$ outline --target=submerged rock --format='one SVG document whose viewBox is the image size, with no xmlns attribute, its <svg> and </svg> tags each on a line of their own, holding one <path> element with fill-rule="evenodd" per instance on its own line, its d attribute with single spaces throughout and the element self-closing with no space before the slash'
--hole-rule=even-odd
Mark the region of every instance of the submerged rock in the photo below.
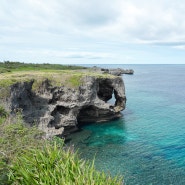
<svg viewBox="0 0 185 185">
<path fill-rule="evenodd" d="M 33 91 L 32 88 L 34 81 L 32 80 L 27 82 L 21 83 L 17 83 L 11 86 L 9 104 L 11 110 L 22 109 L 22 112 L 24 120 L 31 125 L 38 125 L 39 128 L 45 132 L 48 137 L 55 135 L 63 135 L 69 132 L 75 131 L 81 124 L 92 122 L 99 122 L 106 121 L 117 118 L 121 117 L 121 111 L 125 108 L 126 100 L 124 83 L 121 77 L 116 76 L 112 77 L 85 76 L 83 79 L 83 83 L 77 88 L 70 88 L 63 86 L 59 87 L 55 86 L 56 87 L 51 86 L 49 80 L 45 79 L 37 90 L 38 91 Z M 115 97 L 115 102 L 116 103 L 112 104 L 108 102 L 113 96 Z"/>
</svg>

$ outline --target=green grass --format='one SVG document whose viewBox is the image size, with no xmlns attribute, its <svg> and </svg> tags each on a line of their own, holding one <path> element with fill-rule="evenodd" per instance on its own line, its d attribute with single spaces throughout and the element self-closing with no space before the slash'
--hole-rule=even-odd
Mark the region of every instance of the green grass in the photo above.
<svg viewBox="0 0 185 185">
<path fill-rule="evenodd" d="M 59 138 L 47 141 L 47 140 L 42 139 L 43 133 L 38 131 L 36 127 L 32 127 L 26 126 L 23 121 L 20 113 L 15 114 L 15 116 L 10 116 L 1 106 L 0 111 L 2 116 L 0 118 L 0 184 L 28 185 L 57 185 L 55 184 L 64 185 L 110 185 L 117 185 L 122 184 L 122 178 L 112 177 L 102 172 L 97 171 L 94 166 L 94 163 L 85 161 L 79 158 L 78 153 L 73 151 L 70 147 L 65 147 L 63 140 L 59 139 Z"/>
<path fill-rule="evenodd" d="M 36 127 L 26 127 L 24 124 L 20 113 L 18 113 L 14 116 L 10 116 L 3 108 L 1 105 L 0 128 L 0 179 L 0 184 L 7 184 L 8 180 L 7 176 L 9 172 L 9 167 L 12 163 L 12 162 L 16 160 L 18 156 L 22 155 L 27 149 L 33 148 L 37 148 L 38 146 L 42 146 L 43 141 L 38 139 L 37 141 L 36 138 L 41 138 L 42 134 L 41 130 L 40 132 Z"/>
<path fill-rule="evenodd" d="M 69 81 L 69 83 L 72 85 L 70 86 L 77 87 L 80 85 L 81 85 L 82 81 L 83 75 L 79 74 L 80 75 L 76 75 L 70 76 Z"/>
<path fill-rule="evenodd" d="M 56 64 L 27 64 L 15 62 L 3 62 L 5 63 L 0 62 L 0 95 L 0 99 L 4 99 L 9 97 L 10 95 L 10 86 L 18 82 L 27 82 L 33 80 L 34 80 L 32 91 L 37 91 L 42 85 L 42 84 L 46 79 L 49 80 L 51 86 L 55 87 L 56 86 L 65 86 L 69 88 L 78 88 L 83 82 L 84 77 L 89 76 L 95 77 L 98 78 L 116 78 L 112 75 L 108 74 L 104 74 L 96 72 L 93 72 L 91 68 L 85 69 L 83 67 L 77 66 L 67 66 Z M 1 69 L 5 71 L 1 74 Z"/>
<path fill-rule="evenodd" d="M 48 63 L 42 64 L 38 64 L 26 63 L 16 62 L 6 61 L 4 62 L 0 62 L 0 73 L 3 73 L 17 71 L 22 71 L 39 70 L 70 70 L 85 69 L 85 67 L 72 65 L 68 65 L 52 64 L 46 64 Z"/>
<path fill-rule="evenodd" d="M 73 153 L 70 149 L 64 149 L 61 144 L 60 146 L 55 143 L 53 145 L 49 144 L 45 145 L 42 149 L 35 149 L 29 150 L 16 160 L 11 167 L 9 176 L 10 182 L 23 185 L 28 184 L 38 185 L 42 184 L 47 185 L 54 185 L 58 184 L 65 185 L 74 185 L 72 184 L 79 185 L 112 185 L 121 184 L 121 180 L 116 177 L 112 178 L 104 173 L 103 172 L 99 172 L 95 170 L 94 164 L 88 163 L 84 161 L 78 157 L 77 153 Z"/>
<path fill-rule="evenodd" d="M 6 118 L 8 116 L 8 112 L 4 109 L 4 107 L 0 105 L 0 118 Z"/>
</svg>

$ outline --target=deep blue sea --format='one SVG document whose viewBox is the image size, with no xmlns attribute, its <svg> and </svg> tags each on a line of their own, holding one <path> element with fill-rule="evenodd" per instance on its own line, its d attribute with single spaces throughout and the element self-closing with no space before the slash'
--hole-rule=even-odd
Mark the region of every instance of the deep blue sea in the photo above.
<svg viewBox="0 0 185 185">
<path fill-rule="evenodd" d="M 71 141 L 79 150 L 83 158 L 88 159 L 95 159 L 95 167 L 99 170 L 103 170 L 113 175 L 119 174 L 124 176 L 125 185 L 185 185 L 185 65 L 100 65 L 103 67 L 112 67 L 131 68 L 135 71 L 134 75 L 123 75 L 126 91 L 127 103 L 121 119 L 103 123 L 95 123 L 84 126 L 81 131 L 76 133 L 71 136 Z"/>
</svg>

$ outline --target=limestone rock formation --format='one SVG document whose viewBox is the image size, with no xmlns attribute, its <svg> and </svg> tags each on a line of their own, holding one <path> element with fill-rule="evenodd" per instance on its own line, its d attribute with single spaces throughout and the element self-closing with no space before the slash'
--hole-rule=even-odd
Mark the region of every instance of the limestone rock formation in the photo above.
<svg viewBox="0 0 185 185">
<path fill-rule="evenodd" d="M 104 73 L 108 73 L 116 76 L 121 76 L 123 74 L 134 74 L 134 70 L 132 69 L 125 69 L 117 68 L 113 69 L 115 68 L 111 69 L 107 69 L 101 68 L 101 71 L 104 71 Z"/>
<path fill-rule="evenodd" d="M 46 79 L 42 83 L 36 92 L 32 90 L 33 80 L 27 82 L 21 83 L 17 83 L 11 86 L 11 93 L 9 101 L 10 109 L 13 110 L 22 109 L 23 118 L 24 118 L 26 122 L 32 125 L 37 124 L 39 128 L 46 132 L 47 137 L 55 135 L 62 135 L 75 129 L 82 124 L 92 122 L 98 122 L 107 121 L 112 119 L 119 118 L 121 115 L 120 111 L 125 108 L 126 101 L 124 83 L 121 77 L 116 76 L 111 78 L 106 77 L 85 76 L 83 79 L 83 83 L 77 88 L 68 88 L 64 86 L 59 87 L 55 87 L 51 86 L 50 81 Z M 115 99 L 115 103 L 112 105 L 109 101 L 113 95 Z"/>
<path fill-rule="evenodd" d="M 117 76 L 122 76 L 120 75 L 126 74 L 133 75 L 134 74 L 134 70 L 132 69 L 128 69 L 114 68 L 106 69 L 108 68 L 100 68 L 95 66 L 91 69 L 96 72 L 105 73 Z"/>
</svg>

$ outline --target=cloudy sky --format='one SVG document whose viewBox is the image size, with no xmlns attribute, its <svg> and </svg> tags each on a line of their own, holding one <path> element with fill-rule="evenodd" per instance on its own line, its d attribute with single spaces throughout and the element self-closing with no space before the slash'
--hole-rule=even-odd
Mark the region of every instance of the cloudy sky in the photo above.
<svg viewBox="0 0 185 185">
<path fill-rule="evenodd" d="M 158 1 L 154 0 L 93 0 L 0 0 L 0 61 L 8 60 L 15 61 L 41 63 L 56 63 L 79 64 L 90 63 L 98 64 L 102 63 L 123 64 L 132 64 L 145 63 L 149 64 L 166 63 L 168 64 L 177 63 L 185 64 L 185 1 L 181 0 L 162 0 Z"/>
</svg>

